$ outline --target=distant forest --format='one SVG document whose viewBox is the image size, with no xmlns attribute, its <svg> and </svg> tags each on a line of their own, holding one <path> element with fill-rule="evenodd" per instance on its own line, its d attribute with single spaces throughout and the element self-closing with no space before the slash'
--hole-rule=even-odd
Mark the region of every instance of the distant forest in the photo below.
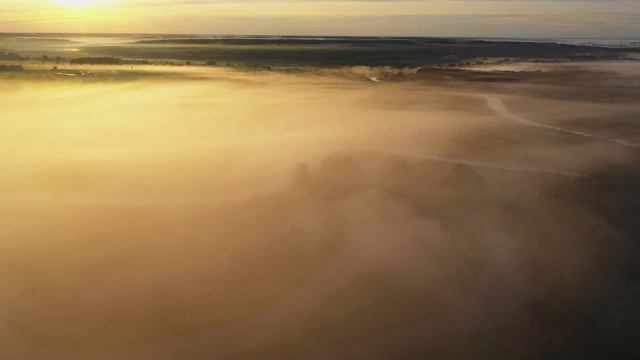
<svg viewBox="0 0 640 360">
<path fill-rule="evenodd" d="M 8 53 L 3 52 L 5 51 L 0 51 L 0 60 L 11 61 L 27 61 L 31 59 L 28 57 L 23 57 L 18 54 L 10 52 Z"/>
<path fill-rule="evenodd" d="M 22 65 L 0 65 L 0 72 L 14 72 L 23 71 L 24 69 Z"/>
</svg>

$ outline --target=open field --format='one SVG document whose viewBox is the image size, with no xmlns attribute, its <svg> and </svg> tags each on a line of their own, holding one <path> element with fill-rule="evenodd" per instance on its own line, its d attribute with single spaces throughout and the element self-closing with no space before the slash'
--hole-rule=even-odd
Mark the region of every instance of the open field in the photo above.
<svg viewBox="0 0 640 360">
<path fill-rule="evenodd" d="M 0 60 L 1 65 L 21 65 L 24 69 L 0 74 L 0 359 L 468 359 L 491 358 L 546 359 L 626 359 L 637 353 L 640 292 L 640 62 L 619 60 L 634 50 L 418 39 L 386 41 L 333 39 L 322 45 L 307 39 L 271 40 L 134 39 L 116 45 L 95 40 L 39 38 L 32 41 L 0 40 L 0 50 L 17 54 L 24 60 Z M 69 64 L 71 58 L 115 57 L 122 64 Z M 450 54 L 465 65 L 440 67 Z M 554 53 L 560 59 L 585 61 L 539 62 Z"/>
</svg>

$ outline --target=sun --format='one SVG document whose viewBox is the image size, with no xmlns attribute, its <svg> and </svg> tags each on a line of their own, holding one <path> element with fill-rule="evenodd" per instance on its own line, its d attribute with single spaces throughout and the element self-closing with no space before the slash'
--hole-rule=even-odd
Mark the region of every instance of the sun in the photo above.
<svg viewBox="0 0 640 360">
<path fill-rule="evenodd" d="M 106 2 L 108 0 L 50 0 L 54 3 L 59 5 L 68 6 L 80 7 L 85 6 L 95 5 L 97 4 Z"/>
</svg>

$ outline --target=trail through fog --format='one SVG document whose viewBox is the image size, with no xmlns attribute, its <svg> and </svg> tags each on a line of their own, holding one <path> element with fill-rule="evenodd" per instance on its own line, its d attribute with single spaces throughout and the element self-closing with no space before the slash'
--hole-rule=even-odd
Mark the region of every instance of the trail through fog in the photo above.
<svg viewBox="0 0 640 360">
<path fill-rule="evenodd" d="M 616 138 L 608 138 L 598 135 L 556 127 L 535 122 L 524 118 L 509 111 L 500 99 L 494 96 L 485 96 L 487 103 L 487 107 L 499 115 L 505 118 L 525 125 L 558 131 L 575 135 L 591 138 L 606 140 L 623 146 L 636 147 L 640 147 L 640 144 L 622 139 Z"/>
<path fill-rule="evenodd" d="M 506 125 L 502 117 L 521 124 L 640 148 L 638 143 L 536 123 L 511 113 L 499 98 L 481 92 L 416 81 L 399 82 L 391 77 L 416 70 L 355 69 L 332 75 L 232 71 L 220 68 L 166 67 L 184 78 L 152 77 L 129 81 L 50 82 L 47 77 L 12 89 L 0 83 L 0 100 L 3 104 L 0 173 L 0 359 L 95 360 L 147 360 L 256 358 L 391 359 L 408 357 L 410 351 L 486 333 L 524 312 L 545 294 L 577 284 L 594 238 L 592 212 L 547 195 L 554 184 L 579 184 L 598 166 L 623 158 L 634 151 L 599 141 L 583 141 L 546 131 L 530 143 L 532 128 Z M 570 114 L 578 121 L 589 111 L 579 108 Z M 281 350 L 295 355 L 278 356 Z"/>
<path fill-rule="evenodd" d="M 381 148 L 376 148 L 362 149 L 363 148 L 357 150 L 380 152 L 395 155 L 406 158 L 420 159 L 455 164 L 461 164 L 473 167 L 487 168 L 521 172 L 546 173 L 575 177 L 589 177 L 586 174 L 578 173 L 557 169 L 550 168 L 530 167 L 518 165 L 506 165 L 488 162 L 474 160 L 449 158 L 438 156 L 420 154 L 415 152 L 403 151 Z"/>
</svg>

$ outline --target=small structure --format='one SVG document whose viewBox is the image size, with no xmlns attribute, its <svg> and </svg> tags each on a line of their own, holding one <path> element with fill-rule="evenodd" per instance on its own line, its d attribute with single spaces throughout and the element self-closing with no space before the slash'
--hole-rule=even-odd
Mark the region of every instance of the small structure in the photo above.
<svg viewBox="0 0 640 360">
<path fill-rule="evenodd" d="M 54 66 L 51 71 L 53 74 L 65 76 L 82 76 L 93 75 L 92 73 L 84 70 L 72 69 L 60 69 L 56 66 Z"/>
</svg>

